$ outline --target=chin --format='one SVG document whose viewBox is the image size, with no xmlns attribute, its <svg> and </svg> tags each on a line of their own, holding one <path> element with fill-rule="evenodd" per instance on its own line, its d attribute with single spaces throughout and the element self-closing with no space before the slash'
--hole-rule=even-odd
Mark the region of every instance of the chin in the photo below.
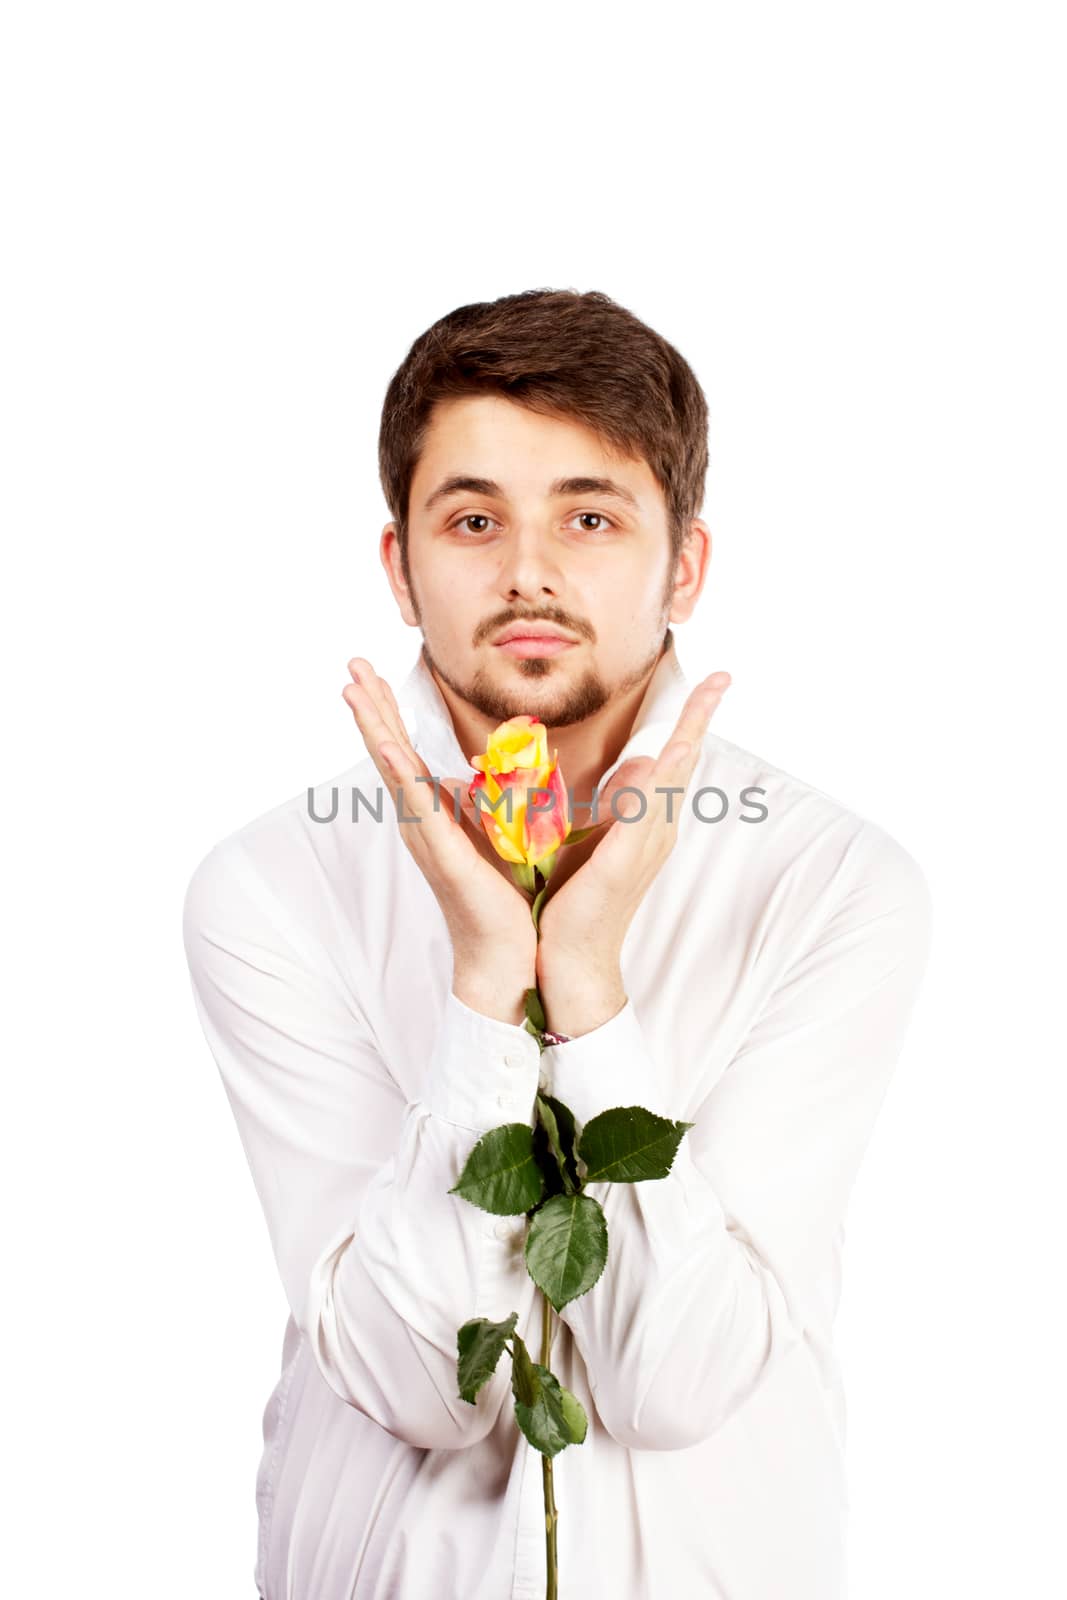
<svg viewBox="0 0 1067 1600">
<path fill-rule="evenodd" d="M 520 658 L 504 657 L 505 670 L 516 669 L 524 679 L 552 678 L 559 675 L 561 667 L 561 658 L 539 657 Z"/>
</svg>

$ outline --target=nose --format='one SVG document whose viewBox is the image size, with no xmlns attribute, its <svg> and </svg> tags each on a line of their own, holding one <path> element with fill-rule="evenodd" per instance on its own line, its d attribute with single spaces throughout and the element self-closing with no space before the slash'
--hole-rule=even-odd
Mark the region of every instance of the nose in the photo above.
<svg viewBox="0 0 1067 1600">
<path fill-rule="evenodd" d="M 502 542 L 497 581 L 500 596 L 509 601 L 521 599 L 533 604 L 547 596 L 558 598 L 563 589 L 562 576 L 549 534 L 533 517 L 515 519 Z"/>
</svg>

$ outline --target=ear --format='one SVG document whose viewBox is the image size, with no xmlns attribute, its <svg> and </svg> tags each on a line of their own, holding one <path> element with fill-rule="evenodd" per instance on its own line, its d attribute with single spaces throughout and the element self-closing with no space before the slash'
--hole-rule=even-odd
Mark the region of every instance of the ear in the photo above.
<svg viewBox="0 0 1067 1600">
<path fill-rule="evenodd" d="M 669 622 L 684 622 L 691 616 L 704 585 L 711 556 L 711 534 L 703 519 L 696 518 L 691 521 L 680 551 L 676 569 L 672 603 L 668 616 Z"/>
<path fill-rule="evenodd" d="M 380 541 L 379 554 L 395 599 L 404 621 L 409 626 L 419 627 L 419 614 L 404 573 L 398 533 L 395 522 L 389 522 L 384 527 Z"/>
</svg>

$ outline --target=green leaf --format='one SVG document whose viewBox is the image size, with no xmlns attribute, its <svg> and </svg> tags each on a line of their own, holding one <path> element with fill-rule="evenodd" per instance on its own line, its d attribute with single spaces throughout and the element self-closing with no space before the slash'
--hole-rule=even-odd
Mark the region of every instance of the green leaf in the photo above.
<svg viewBox="0 0 1067 1600">
<path fill-rule="evenodd" d="M 531 912 L 533 922 L 535 929 L 539 932 L 539 918 L 541 909 L 547 890 L 547 884 L 538 891 L 532 903 Z"/>
<path fill-rule="evenodd" d="M 551 1098 L 538 1094 L 535 1101 L 539 1127 L 543 1129 L 549 1148 L 557 1167 L 559 1182 L 553 1186 L 557 1190 L 560 1186 L 568 1194 L 576 1193 L 579 1188 L 576 1171 L 572 1177 L 573 1157 L 568 1164 L 568 1151 L 564 1148 L 556 1114 L 551 1103 Z M 573 1142 L 573 1121 L 571 1127 L 571 1138 Z"/>
<path fill-rule="evenodd" d="M 550 1094 L 539 1094 L 536 1098 L 536 1106 L 546 1105 L 554 1116 L 558 1133 L 560 1148 L 565 1158 L 572 1185 L 570 1192 L 577 1192 L 581 1187 L 576 1158 L 576 1125 L 573 1113 L 562 1101 Z"/>
<path fill-rule="evenodd" d="M 534 1154 L 532 1127 L 522 1123 L 509 1123 L 485 1133 L 474 1146 L 455 1185 L 446 1192 L 458 1195 L 484 1210 L 499 1215 L 514 1215 L 526 1213 L 541 1200 L 544 1192 L 544 1179 Z"/>
<path fill-rule="evenodd" d="M 457 1363 L 460 1397 L 473 1405 L 479 1389 L 494 1373 L 507 1339 L 514 1333 L 518 1312 L 513 1312 L 504 1322 L 493 1322 L 481 1317 L 468 1321 L 457 1331 L 458 1357 Z"/>
<path fill-rule="evenodd" d="M 564 1423 L 572 1443 L 583 1443 L 586 1436 L 588 1421 L 584 1408 L 571 1391 L 561 1386 L 561 1400 Z"/>
<path fill-rule="evenodd" d="M 539 1371 L 533 1362 L 523 1339 L 516 1333 L 513 1340 L 512 1353 L 512 1391 L 516 1400 L 528 1407 L 534 1407 L 539 1399 L 540 1391 L 540 1382 Z"/>
<path fill-rule="evenodd" d="M 599 1114 L 583 1127 L 579 1142 L 578 1155 L 586 1167 L 585 1184 L 599 1181 L 636 1182 L 667 1177 L 669 1173 L 682 1137 L 695 1124 L 667 1119 L 639 1106 L 611 1108 Z"/>
<path fill-rule="evenodd" d="M 585 1414 L 576 1398 L 561 1387 L 556 1377 L 544 1366 L 537 1364 L 534 1369 L 539 1380 L 539 1392 L 536 1400 L 531 1406 L 516 1398 L 515 1411 L 518 1425 L 531 1444 L 545 1456 L 553 1457 L 569 1444 L 583 1442 L 585 1435 Z"/>
<path fill-rule="evenodd" d="M 542 1175 L 544 1186 L 543 1200 L 564 1191 L 565 1185 L 557 1158 L 551 1147 L 548 1131 L 540 1118 L 533 1131 L 533 1142 L 534 1156 Z"/>
<path fill-rule="evenodd" d="M 524 1008 L 526 1017 L 539 1032 L 543 1032 L 547 1026 L 546 1018 L 538 988 L 534 986 L 525 990 L 524 997 Z"/>
<path fill-rule="evenodd" d="M 542 1051 L 545 1047 L 543 1041 L 541 1033 L 527 1016 L 523 1024 L 524 1029 L 529 1033 L 537 1040 Z"/>
<path fill-rule="evenodd" d="M 608 1235 L 606 1219 L 600 1203 L 590 1196 L 561 1194 L 551 1197 L 531 1218 L 525 1246 L 527 1271 L 558 1313 L 566 1304 L 589 1290 L 600 1277 L 607 1259 Z"/>
</svg>

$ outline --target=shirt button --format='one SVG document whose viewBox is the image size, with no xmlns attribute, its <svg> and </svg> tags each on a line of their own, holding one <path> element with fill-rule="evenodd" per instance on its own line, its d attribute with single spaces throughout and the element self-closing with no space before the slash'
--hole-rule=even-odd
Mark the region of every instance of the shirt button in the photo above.
<svg viewBox="0 0 1067 1600">
<path fill-rule="evenodd" d="M 510 1097 L 505 1093 L 500 1093 L 497 1097 L 498 1106 L 505 1108 L 510 1104 Z"/>
<path fill-rule="evenodd" d="M 514 1221 L 507 1219 L 503 1219 L 495 1225 L 494 1232 L 497 1238 L 504 1240 L 512 1238 L 515 1229 Z"/>
<path fill-rule="evenodd" d="M 511 1066 L 515 1066 L 519 1064 L 519 1058 L 514 1052 L 505 1054 L 504 1060 L 506 1065 Z"/>
</svg>

